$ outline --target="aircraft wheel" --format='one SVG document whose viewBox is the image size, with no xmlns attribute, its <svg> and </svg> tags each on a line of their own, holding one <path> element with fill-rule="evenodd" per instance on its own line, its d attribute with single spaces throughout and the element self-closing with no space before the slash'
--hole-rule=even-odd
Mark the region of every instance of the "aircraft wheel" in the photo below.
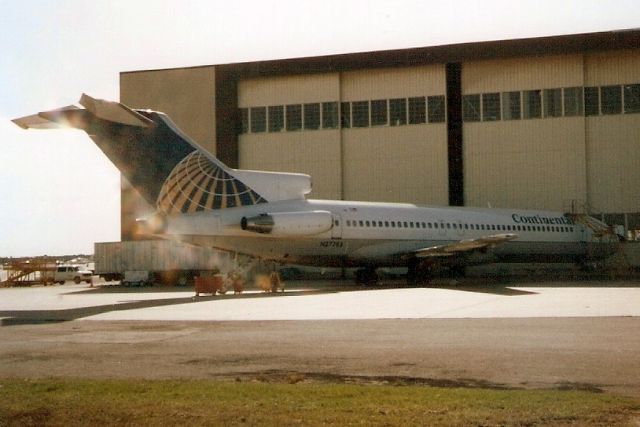
<svg viewBox="0 0 640 427">
<path fill-rule="evenodd" d="M 406 278 L 407 286 L 413 287 L 424 286 L 428 286 L 432 278 L 432 266 L 429 264 L 420 262 L 416 259 L 412 259 L 408 266 L 408 270 Z"/>
<path fill-rule="evenodd" d="M 377 284 L 379 279 L 377 274 L 375 268 L 364 268 L 356 271 L 355 277 L 356 283 L 361 285 L 368 286 L 373 286 Z"/>
</svg>

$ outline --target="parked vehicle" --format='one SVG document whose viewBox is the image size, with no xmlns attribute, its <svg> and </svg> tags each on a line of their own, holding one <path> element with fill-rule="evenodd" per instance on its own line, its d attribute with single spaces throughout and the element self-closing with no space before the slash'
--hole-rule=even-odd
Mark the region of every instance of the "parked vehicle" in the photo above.
<svg viewBox="0 0 640 427">
<path fill-rule="evenodd" d="M 92 280 L 93 272 L 86 270 L 81 270 L 76 266 L 57 266 L 54 275 L 53 281 L 60 284 L 63 284 L 67 281 L 72 281 L 77 284 L 81 283 L 83 281 L 89 284 L 92 284 Z"/>
<path fill-rule="evenodd" d="M 228 253 L 218 251 L 214 249 L 195 246 L 167 240 L 138 240 L 132 241 L 95 243 L 95 273 L 108 281 L 119 281 L 126 286 L 147 286 L 155 284 L 190 286 L 194 284 L 194 278 L 204 271 L 212 271 L 229 270 L 234 261 Z"/>
</svg>

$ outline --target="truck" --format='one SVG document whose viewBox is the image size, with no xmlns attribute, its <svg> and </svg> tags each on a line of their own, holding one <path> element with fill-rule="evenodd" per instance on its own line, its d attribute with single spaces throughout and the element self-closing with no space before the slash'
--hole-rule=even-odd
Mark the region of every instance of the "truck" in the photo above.
<svg viewBox="0 0 640 427">
<path fill-rule="evenodd" d="M 232 254 L 211 248 L 196 246 L 170 240 L 136 240 L 134 241 L 108 242 L 99 242 L 94 245 L 95 274 L 107 281 L 119 281 L 126 286 L 161 284 L 166 285 L 193 285 L 195 277 L 205 274 L 213 274 L 223 271 L 230 271 L 234 262 Z"/>
</svg>

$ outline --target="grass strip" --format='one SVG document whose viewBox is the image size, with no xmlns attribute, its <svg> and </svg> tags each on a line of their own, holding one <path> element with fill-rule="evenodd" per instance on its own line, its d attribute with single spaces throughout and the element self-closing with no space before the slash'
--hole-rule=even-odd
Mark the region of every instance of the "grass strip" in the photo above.
<svg viewBox="0 0 640 427">
<path fill-rule="evenodd" d="M 295 384 L 246 382 L 228 382 L 208 380 L 52 380 L 0 380 L 0 426 L 159 425 L 256 425 L 275 426 L 298 425 L 357 425 L 504 426 L 585 426 L 628 425 L 640 419 L 640 403 L 632 399 L 615 395 L 580 391 L 510 390 L 473 389 L 406 386 L 299 383 Z"/>
</svg>

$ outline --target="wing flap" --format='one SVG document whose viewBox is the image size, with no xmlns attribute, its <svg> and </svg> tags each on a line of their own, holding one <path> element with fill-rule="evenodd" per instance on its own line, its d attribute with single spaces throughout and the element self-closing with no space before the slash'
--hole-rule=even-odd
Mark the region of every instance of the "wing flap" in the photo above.
<svg viewBox="0 0 640 427">
<path fill-rule="evenodd" d="M 440 245 L 419 249 L 413 252 L 413 255 L 418 258 L 437 257 L 443 257 L 452 256 L 460 253 L 493 247 L 497 245 L 514 239 L 518 237 L 518 234 L 506 233 L 479 237 L 479 238 L 463 240 L 445 245 Z"/>
</svg>

